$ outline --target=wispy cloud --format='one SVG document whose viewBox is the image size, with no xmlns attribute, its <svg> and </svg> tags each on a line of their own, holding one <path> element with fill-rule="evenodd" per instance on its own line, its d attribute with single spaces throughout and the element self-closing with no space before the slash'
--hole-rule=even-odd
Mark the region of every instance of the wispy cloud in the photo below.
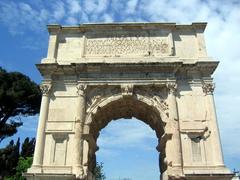
<svg viewBox="0 0 240 180">
<path fill-rule="evenodd" d="M 114 121 L 110 123 L 107 127 L 107 128 L 102 130 L 101 135 L 98 141 L 98 145 L 101 147 L 106 148 L 121 148 L 119 149 L 126 148 L 134 148 L 138 147 L 143 148 L 146 150 L 149 150 L 149 146 L 148 142 L 149 140 L 151 141 L 155 139 L 156 142 L 155 147 L 151 148 L 154 149 L 157 145 L 157 138 L 155 133 L 149 126 L 142 122 L 138 120 L 134 119 L 129 119 L 131 120 L 124 120 Z"/>
<path fill-rule="evenodd" d="M 27 132 L 34 133 L 32 134 L 36 133 L 37 126 L 38 122 L 39 115 L 35 115 L 35 116 L 22 117 L 23 121 L 23 127 L 22 125 L 19 129 L 19 131 L 27 133 Z"/>
</svg>

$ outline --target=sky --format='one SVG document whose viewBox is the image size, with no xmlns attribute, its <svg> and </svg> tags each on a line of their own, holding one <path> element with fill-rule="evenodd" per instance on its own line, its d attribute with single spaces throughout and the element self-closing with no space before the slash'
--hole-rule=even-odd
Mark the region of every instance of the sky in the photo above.
<svg viewBox="0 0 240 180">
<path fill-rule="evenodd" d="M 105 22 L 175 22 L 179 24 L 190 24 L 193 22 L 208 22 L 205 34 L 205 39 L 209 56 L 221 62 L 214 74 L 214 80 L 216 84 L 215 93 L 215 99 L 224 157 L 226 166 L 231 169 L 235 168 L 240 170 L 240 112 L 240 92 L 239 94 L 240 84 L 240 4 L 240 0 L 179 0 L 175 1 L 169 0 L 131 0 L 127 1 L 119 0 L 49 0 L 0 0 L 0 66 L 9 71 L 19 71 L 27 75 L 36 82 L 40 83 L 41 77 L 35 66 L 42 58 L 46 57 L 48 40 L 48 34 L 46 28 L 47 24 L 75 25 L 84 23 Z M 157 141 L 154 133 L 148 126 L 137 120 L 112 121 L 102 132 L 98 141 L 100 149 L 97 155 L 98 160 L 104 162 L 104 169 L 109 180 L 117 179 L 127 177 L 133 179 L 158 179 L 158 173 L 157 154 L 155 148 Z M 38 116 L 30 117 L 24 119 L 24 125 L 20 128 L 18 134 L 14 138 L 20 136 L 22 140 L 26 136 L 35 136 Z M 1 148 L 8 143 L 9 139 L 5 139 L 0 145 Z"/>
</svg>

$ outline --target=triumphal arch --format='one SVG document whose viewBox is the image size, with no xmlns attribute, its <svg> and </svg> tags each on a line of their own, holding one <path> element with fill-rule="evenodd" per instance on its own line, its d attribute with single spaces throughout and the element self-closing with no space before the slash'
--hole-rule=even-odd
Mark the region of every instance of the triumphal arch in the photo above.
<svg viewBox="0 0 240 180">
<path fill-rule="evenodd" d="M 231 179 L 232 174 L 224 165 L 217 121 L 213 96 L 214 86 L 212 75 L 219 62 L 207 56 L 204 38 L 204 30 L 207 23 L 193 23 L 189 25 L 177 25 L 173 23 L 114 23 L 112 24 L 84 24 L 77 26 L 48 25 L 49 37 L 48 54 L 37 66 L 44 79 L 41 85 L 42 99 L 33 164 L 25 175 L 28 180 L 33 179 L 37 180 L 48 179 L 79 179 L 90 180 L 94 179 L 94 168 L 96 164 L 97 139 L 100 131 L 111 121 L 116 119 L 135 117 L 149 125 L 156 133 L 158 144 L 156 148 L 159 153 L 159 169 L 160 179 L 166 180 L 171 179 L 177 179 L 196 180 L 200 179 L 223 180 Z"/>
</svg>

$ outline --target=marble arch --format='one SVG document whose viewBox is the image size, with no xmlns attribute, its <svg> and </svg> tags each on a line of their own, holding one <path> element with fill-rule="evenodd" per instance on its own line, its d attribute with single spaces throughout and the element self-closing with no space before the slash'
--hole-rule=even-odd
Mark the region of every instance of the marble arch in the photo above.
<svg viewBox="0 0 240 180">
<path fill-rule="evenodd" d="M 158 151 L 160 151 L 162 155 L 161 159 L 164 159 L 165 152 L 163 147 L 162 152 L 159 148 L 164 145 L 164 138 L 162 139 L 160 138 L 164 135 L 166 136 L 164 127 L 166 123 L 162 122 L 160 115 L 160 108 L 157 108 L 157 104 L 153 104 L 151 100 L 145 98 L 139 97 L 133 95 L 128 97 L 124 97 L 121 95 L 110 98 L 106 98 L 103 102 L 98 103 L 97 105 L 86 119 L 83 130 L 87 130 L 83 134 L 91 134 L 93 138 L 90 142 L 94 143 L 92 145 L 93 150 L 91 155 L 95 163 L 95 150 L 98 150 L 96 143 L 95 145 L 97 139 L 99 135 L 99 131 L 105 127 L 110 121 L 115 120 L 121 118 L 130 118 L 135 117 L 144 122 L 148 125 L 155 131 L 157 136 L 159 140 Z M 165 170 L 161 167 L 162 175 Z M 91 169 L 95 167 L 93 162 L 93 167 L 87 167 Z M 162 144 L 160 147 L 160 145 L 160 139 Z M 92 159 L 89 156 L 88 159 Z M 86 162 L 82 164 L 87 164 Z M 87 145 L 87 143 L 84 144 Z"/>
<path fill-rule="evenodd" d="M 159 142 L 156 149 L 160 152 L 160 163 L 161 175 L 160 180 L 196 180 L 200 179 L 213 180 L 230 180 L 233 175 L 224 164 L 213 96 L 214 86 L 212 75 L 219 62 L 209 57 L 206 50 L 204 38 L 205 23 L 193 23 L 189 25 L 178 25 L 174 23 L 114 23 L 112 24 L 85 24 L 74 26 L 48 25 L 49 40 L 47 57 L 43 59 L 37 66 L 43 78 L 41 86 L 42 98 L 33 164 L 24 175 L 29 180 L 47 180 L 52 179 L 73 180 L 77 179 L 86 180 L 95 180 L 94 175 L 92 171 L 95 165 L 95 153 L 98 148 L 96 141 L 100 129 L 104 128 L 111 119 L 135 117 L 143 121 L 156 131 Z"/>
<path fill-rule="evenodd" d="M 164 161 L 166 154 L 165 149 L 167 138 L 171 138 L 172 134 L 173 133 L 164 131 L 168 128 L 166 125 L 169 118 L 168 105 L 166 102 L 167 91 L 168 93 L 167 87 L 161 86 L 157 87 L 153 86 L 148 86 L 144 87 L 140 86 L 135 87 L 131 84 L 123 84 L 120 86 L 104 86 L 104 89 L 100 89 L 95 87 L 87 91 L 89 95 L 87 97 L 87 106 L 85 122 L 83 126 L 83 134 L 91 134 L 91 136 L 86 137 L 90 143 L 84 143 L 88 150 L 89 148 L 91 153 L 85 154 L 86 156 L 83 161 L 83 164 L 88 164 L 86 160 L 91 159 L 95 163 L 88 163 L 92 167 L 87 166 L 83 169 L 86 173 L 88 168 L 92 173 L 96 160 L 95 151 L 99 150 L 96 143 L 100 130 L 104 128 L 111 120 L 122 118 L 130 118 L 135 117 L 144 122 L 148 125 L 155 131 L 157 136 L 159 140 L 159 145 L 155 148 L 161 153 L 160 160 Z M 166 169 L 167 165 L 164 164 L 168 162 L 162 162 L 158 165 L 160 166 L 161 174 L 163 176 Z M 170 87 L 172 83 L 168 83 L 168 87 Z M 104 93 L 106 92 L 112 92 L 110 93 Z"/>
</svg>

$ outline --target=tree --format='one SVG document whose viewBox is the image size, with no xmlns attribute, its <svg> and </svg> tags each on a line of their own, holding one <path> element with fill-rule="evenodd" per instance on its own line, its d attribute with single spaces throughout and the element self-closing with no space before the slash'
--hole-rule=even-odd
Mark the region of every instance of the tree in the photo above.
<svg viewBox="0 0 240 180">
<path fill-rule="evenodd" d="M 9 176 L 15 174 L 16 167 L 18 162 L 19 154 L 20 139 L 18 137 L 18 139 L 15 145 L 13 140 L 12 139 L 9 143 L 6 147 L 7 148 L 0 149 L 0 179 L 6 176 Z"/>
<path fill-rule="evenodd" d="M 35 138 L 32 138 L 30 141 L 28 136 L 24 141 L 22 145 L 21 152 L 21 157 L 25 158 L 33 156 L 35 144 Z"/>
<path fill-rule="evenodd" d="M 13 135 L 17 132 L 17 128 L 22 125 L 21 119 L 16 117 L 23 116 L 34 115 L 39 113 L 41 99 L 41 95 L 40 90 L 37 84 L 32 81 L 26 76 L 18 72 L 8 72 L 0 67 L 0 142 L 5 138 Z"/>
<path fill-rule="evenodd" d="M 12 139 L 9 143 L 5 148 L 0 149 L 0 179 L 9 180 L 23 180 L 22 173 L 27 171 L 26 170 L 31 166 L 32 163 L 35 143 L 35 138 L 32 138 L 30 141 L 28 136 L 24 141 L 21 148 L 21 152 L 19 152 L 20 146 L 20 140 L 19 137 L 15 145 L 13 140 Z"/>
<path fill-rule="evenodd" d="M 33 159 L 33 157 L 29 157 L 23 158 L 25 157 L 19 157 L 19 159 L 17 165 L 15 169 L 16 169 L 16 173 L 14 175 L 10 176 L 4 178 L 4 180 L 25 180 L 25 179 L 22 175 L 23 173 L 27 171 L 27 169 L 31 166 Z"/>
<path fill-rule="evenodd" d="M 105 180 L 106 178 L 105 173 L 103 171 L 103 163 L 101 163 L 103 162 L 99 163 L 97 161 L 96 166 L 94 170 L 95 179 L 98 180 Z"/>
</svg>

